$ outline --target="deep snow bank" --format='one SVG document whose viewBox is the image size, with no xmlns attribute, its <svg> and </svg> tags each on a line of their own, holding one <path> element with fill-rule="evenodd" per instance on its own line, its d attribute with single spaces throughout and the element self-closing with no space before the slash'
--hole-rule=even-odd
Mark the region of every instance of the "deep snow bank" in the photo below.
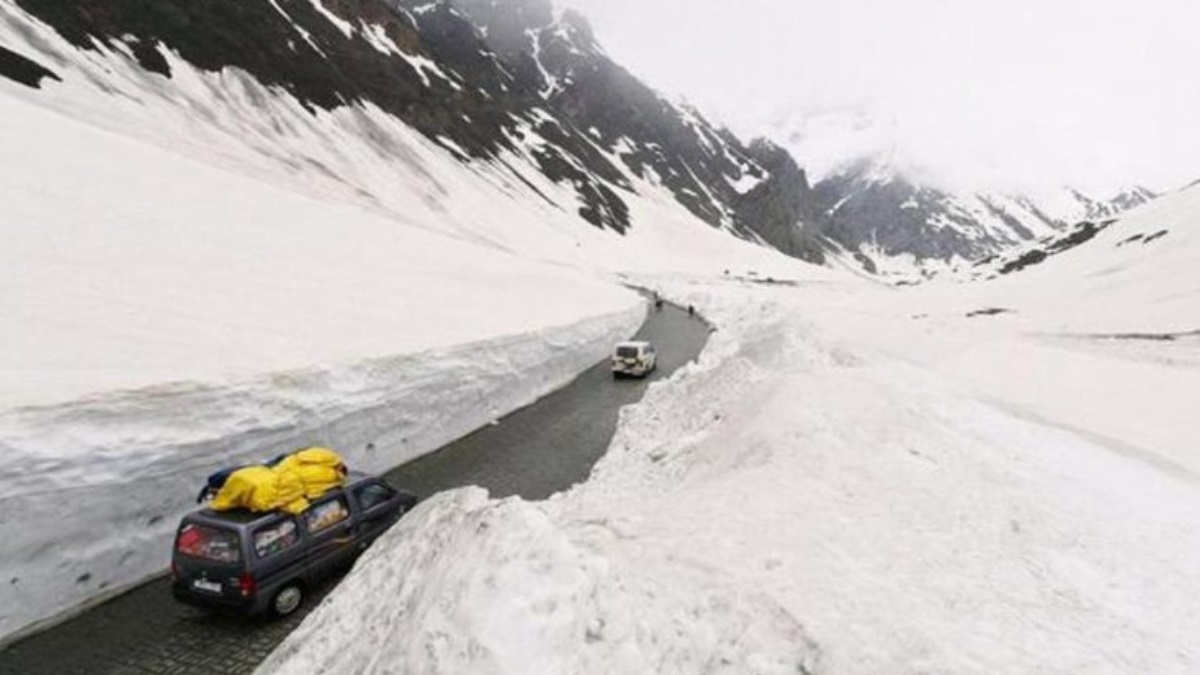
<svg viewBox="0 0 1200 675">
<path fill-rule="evenodd" d="M 316 443 L 339 449 L 354 469 L 385 471 L 436 448 L 556 389 L 605 355 L 613 343 L 634 333 L 645 317 L 645 303 L 636 296 L 621 310 L 571 324 L 459 346 L 340 367 L 326 367 L 276 374 L 224 385 L 181 384 L 106 395 L 64 406 L 10 411 L 0 414 L 0 443 L 7 459 L 0 475 L 0 541 L 4 542 L 3 579 L 0 589 L 0 632 L 12 632 L 108 590 L 118 589 L 162 571 L 169 561 L 170 539 L 180 516 L 195 505 L 192 500 L 207 474 L 218 467 L 261 461 L 290 449 Z"/>
<path fill-rule="evenodd" d="M 770 371 L 780 366 L 778 308 L 744 304 L 732 311 L 755 328 L 754 338 L 722 329 L 714 334 L 700 360 L 679 370 L 668 382 L 652 385 L 643 402 L 623 410 L 616 438 L 588 483 L 538 504 L 513 499 L 490 501 L 477 489 L 441 493 L 375 545 L 333 595 L 258 669 L 260 673 L 354 672 L 441 673 L 813 673 L 819 656 L 800 622 L 766 590 L 742 585 L 702 560 L 677 557 L 674 551 L 657 550 L 641 535 L 643 514 L 637 504 L 648 490 L 661 494 L 684 476 L 661 461 L 712 433 L 726 409 L 750 394 Z M 702 497 L 702 503 L 729 509 L 742 500 L 742 495 L 716 493 Z M 676 295 L 703 308 L 712 306 L 705 297 Z"/>
<path fill-rule="evenodd" d="M 970 284 L 934 283 L 905 294 L 905 302 L 871 308 L 875 323 L 888 321 L 885 341 L 873 336 L 869 340 L 950 376 L 1019 414 L 1095 437 L 1130 454 L 1156 461 L 1165 468 L 1200 479 L 1200 449 L 1197 444 L 1196 412 L 1200 394 L 1200 192 L 1198 185 L 1163 197 L 1123 216 L 1087 242 L 1022 271 L 989 282 Z M 966 316 L 990 308 L 995 314 Z"/>
<path fill-rule="evenodd" d="M 442 232 L 426 221 L 403 218 L 284 189 L 48 112 L 0 89 L 0 140 L 7 157 L 0 165 L 0 198 L 5 208 L 0 236 L 0 275 L 7 290 L 0 298 L 6 329 L 0 332 L 0 407 L 55 404 L 96 393 L 180 381 L 205 381 L 390 356 L 572 322 L 588 314 L 577 307 L 580 296 L 589 299 L 596 314 L 612 311 L 628 301 L 627 295 L 601 279 L 466 238 L 447 225 Z M 523 218 L 497 210 L 510 226 L 529 226 L 523 235 L 536 242 L 546 224 L 528 212 Z"/>
<path fill-rule="evenodd" d="M 415 673 L 803 672 L 857 675 L 864 673 L 1061 673 L 1186 675 L 1200 667 L 1195 639 L 1200 624 L 1200 495 L 1195 482 L 1087 436 L 1023 417 L 975 397 L 971 389 L 884 349 L 891 318 L 875 321 L 875 348 L 861 331 L 880 306 L 900 312 L 901 296 L 813 285 L 779 288 L 666 282 L 674 295 L 703 309 L 720 326 L 703 357 L 624 412 L 617 436 L 589 482 L 543 503 L 490 502 L 474 491 L 441 495 L 383 541 L 260 669 L 261 674 L 306 672 Z"/>
<path fill-rule="evenodd" d="M 693 582 L 706 576 L 703 570 L 681 569 L 669 578 L 601 555 L 561 528 L 549 510 L 514 498 L 494 503 L 477 487 L 440 494 L 373 545 L 338 591 L 256 671 L 287 674 L 330 673 L 519 673 L 528 675 L 586 673 L 707 673 L 737 675 L 744 673 L 806 673 L 811 649 L 799 624 L 767 596 L 749 589 L 696 587 Z M 620 524 L 599 520 L 590 524 L 604 537 L 620 537 Z"/>
</svg>

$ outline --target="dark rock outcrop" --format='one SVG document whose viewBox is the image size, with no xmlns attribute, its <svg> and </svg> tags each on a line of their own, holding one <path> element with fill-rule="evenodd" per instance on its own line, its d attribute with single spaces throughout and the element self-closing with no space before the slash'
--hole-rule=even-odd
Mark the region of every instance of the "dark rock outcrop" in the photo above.
<svg viewBox="0 0 1200 675">
<path fill-rule="evenodd" d="M 47 79 L 60 80 L 59 76 L 49 69 L 33 60 L 0 46 L 0 75 L 24 85 L 35 89 L 40 88 L 42 80 Z"/>
<path fill-rule="evenodd" d="M 1062 236 L 1045 241 L 1035 247 L 1024 251 L 1012 259 L 1002 262 L 998 267 L 998 273 L 1002 275 L 1011 274 L 1041 263 L 1053 256 L 1075 248 L 1095 238 L 1098 234 L 1112 225 L 1115 221 L 1109 220 L 1099 223 L 1088 221 L 1079 223 L 1067 233 Z"/>
<path fill-rule="evenodd" d="M 771 181 L 765 181 L 738 198 L 734 205 L 740 218 L 745 222 L 758 224 L 754 231 L 771 245 L 787 254 L 812 261 L 823 262 L 829 245 L 819 228 L 825 224 L 818 203 L 806 175 L 787 151 L 768 141 L 759 139 L 750 145 L 749 153 L 754 160 L 771 177 Z"/>
</svg>

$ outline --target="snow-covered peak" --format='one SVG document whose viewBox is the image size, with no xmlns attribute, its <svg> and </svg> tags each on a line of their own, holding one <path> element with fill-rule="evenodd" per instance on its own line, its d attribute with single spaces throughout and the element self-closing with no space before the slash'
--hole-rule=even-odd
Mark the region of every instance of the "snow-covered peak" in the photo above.
<svg viewBox="0 0 1200 675">
<path fill-rule="evenodd" d="M 1095 198 L 1078 189 L 1069 187 L 1028 193 L 1000 190 L 952 189 L 904 163 L 893 150 L 846 162 L 828 172 L 815 188 L 830 221 L 828 235 L 858 259 L 869 270 L 891 269 L 909 278 L 915 271 L 927 276 L 945 268 L 953 268 L 1022 248 L 1026 244 L 1062 233 L 1077 222 L 1105 220 L 1147 203 L 1157 195 L 1144 187 L 1128 188 L 1107 199 Z"/>
<path fill-rule="evenodd" d="M 1125 282 L 1117 281 L 1124 276 L 1138 280 L 1127 282 L 1133 287 L 1152 278 L 1163 277 L 1156 282 L 1164 287 L 1180 283 L 1171 276 L 1186 278 L 1191 261 L 1200 257 L 1200 185 L 1141 203 L 1126 213 L 1114 213 L 1111 218 L 1085 220 L 1066 228 L 1056 236 L 1043 238 L 958 271 L 952 278 L 973 280 L 1020 276 L 1024 283 L 1063 277 L 1054 284 L 1081 284 L 1090 279 L 1104 279 L 1103 286 L 1125 290 Z M 1192 292 L 1175 294 L 1181 301 L 1196 302 Z M 1097 206 L 1097 213 L 1106 214 L 1111 203 Z"/>
<path fill-rule="evenodd" d="M 1047 214 L 1055 220 L 1065 224 L 1073 224 L 1088 220 L 1095 221 L 1108 219 L 1148 203 L 1159 197 L 1157 193 L 1143 186 L 1134 185 L 1106 194 L 1070 186 L 1064 186 L 1057 189 L 1031 192 L 1028 197 L 1033 201 Z"/>
</svg>

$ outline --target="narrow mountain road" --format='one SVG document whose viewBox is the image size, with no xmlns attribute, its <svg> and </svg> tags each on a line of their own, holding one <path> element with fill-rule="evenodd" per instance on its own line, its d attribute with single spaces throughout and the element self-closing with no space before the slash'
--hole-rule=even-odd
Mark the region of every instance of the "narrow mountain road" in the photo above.
<svg viewBox="0 0 1200 675">
<path fill-rule="evenodd" d="M 666 377 L 698 355 L 708 340 L 708 324 L 669 304 L 659 311 L 652 310 L 638 337 L 652 341 L 659 351 L 659 369 L 647 380 L 613 380 L 606 361 L 591 368 L 566 387 L 430 455 L 400 467 L 387 474 L 392 483 L 423 495 L 466 485 L 484 486 L 496 497 L 518 495 L 531 500 L 541 499 L 586 479 L 594 463 L 606 449 L 614 433 L 620 407 L 640 400 L 649 382 Z M 302 619 L 303 611 L 283 622 L 212 614 L 180 605 L 171 598 L 169 580 L 161 577 L 58 626 L 0 650 L 0 675 L 61 675 L 230 674 L 251 672 Z M 336 586 L 335 580 L 317 592 L 322 597 Z M 307 610 L 318 604 L 318 598 L 312 598 Z"/>
</svg>

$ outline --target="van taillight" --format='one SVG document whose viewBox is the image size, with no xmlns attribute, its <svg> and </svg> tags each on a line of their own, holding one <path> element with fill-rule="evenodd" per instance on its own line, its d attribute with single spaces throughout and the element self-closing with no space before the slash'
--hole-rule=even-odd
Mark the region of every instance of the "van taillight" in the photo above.
<svg viewBox="0 0 1200 675">
<path fill-rule="evenodd" d="M 248 573 L 243 573 L 239 578 L 239 588 L 240 592 L 243 597 L 249 597 L 254 595 L 256 591 L 256 581 L 253 575 Z"/>
</svg>

